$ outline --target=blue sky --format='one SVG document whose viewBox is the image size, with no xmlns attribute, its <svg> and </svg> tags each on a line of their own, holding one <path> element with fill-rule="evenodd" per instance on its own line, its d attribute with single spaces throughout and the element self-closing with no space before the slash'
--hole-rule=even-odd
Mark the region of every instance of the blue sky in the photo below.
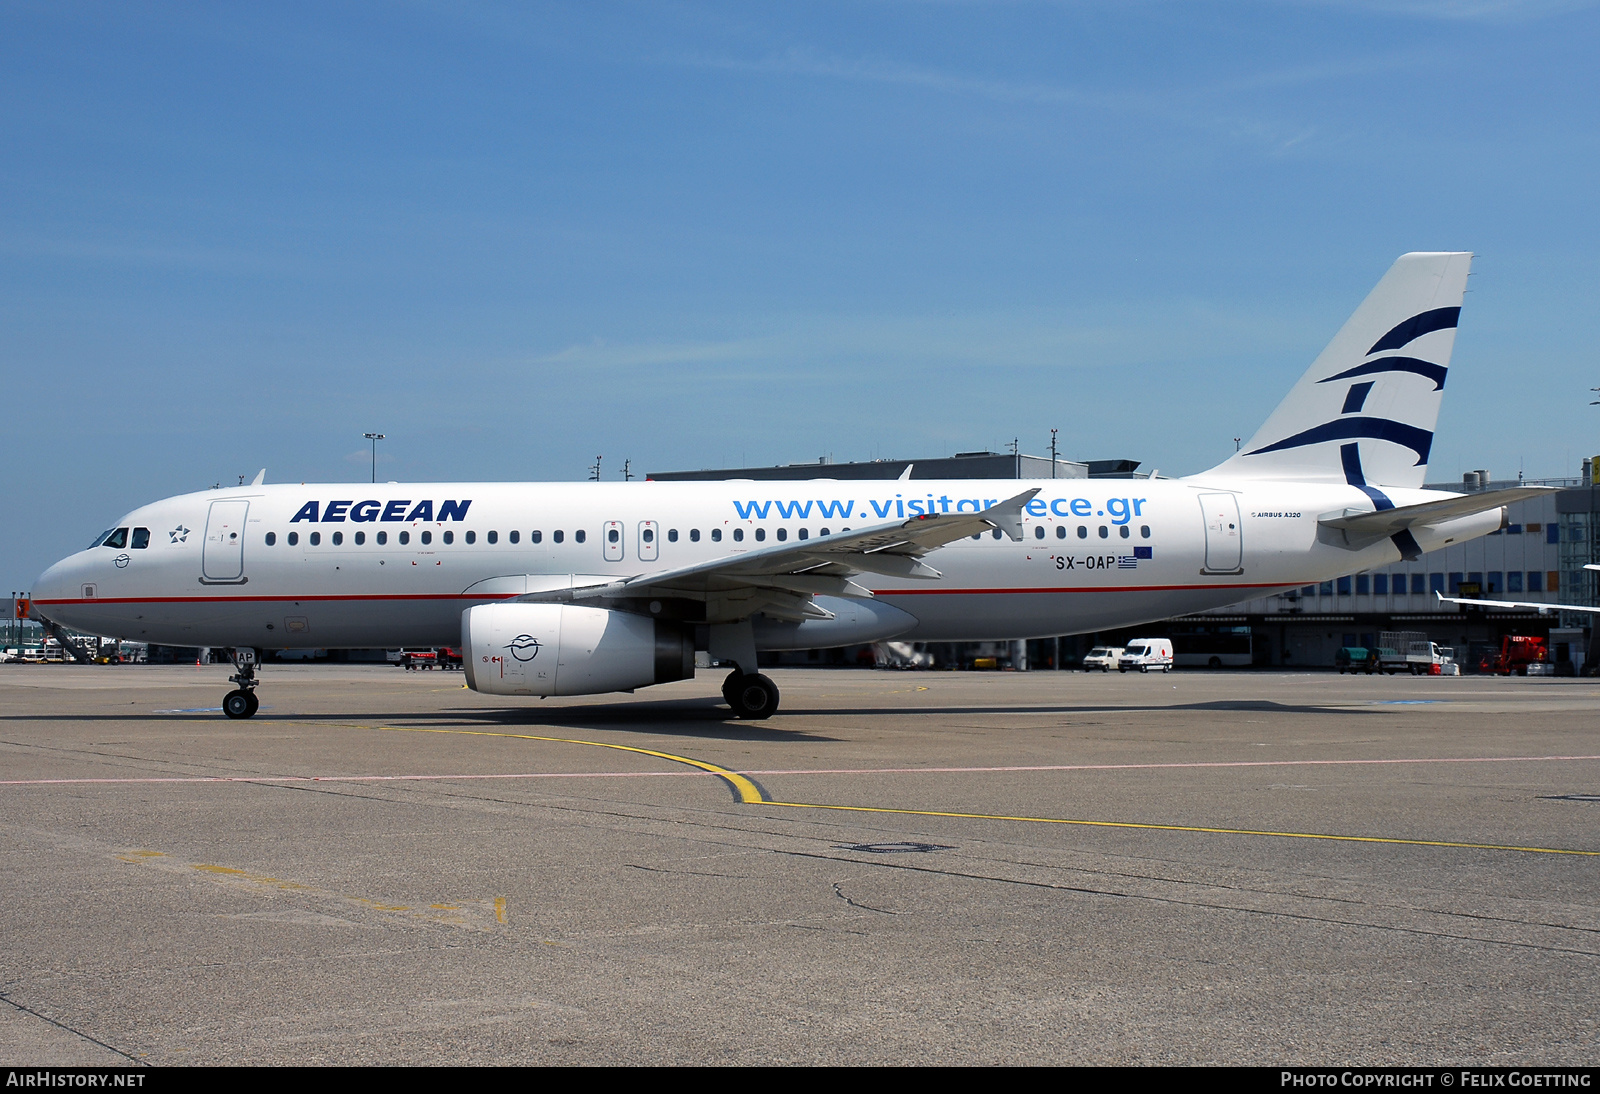
<svg viewBox="0 0 1600 1094">
<path fill-rule="evenodd" d="M 383 430 L 382 479 L 578 479 L 599 453 L 607 473 L 735 464 L 933 455 L 1020 443 L 1039 453 L 1059 427 L 1064 456 L 1138 459 L 1174 475 L 1210 467 L 1250 434 L 1397 255 L 1410 249 L 1477 251 L 1430 476 L 1570 474 L 1599 443 L 1597 346 L 1600 8 L 1557 1 L 1119 3 L 553 4 L 0 5 L 0 378 L 7 408 L 0 582 L 18 588 L 136 504 L 266 470 L 270 481 L 366 479 L 366 431 Z"/>
</svg>

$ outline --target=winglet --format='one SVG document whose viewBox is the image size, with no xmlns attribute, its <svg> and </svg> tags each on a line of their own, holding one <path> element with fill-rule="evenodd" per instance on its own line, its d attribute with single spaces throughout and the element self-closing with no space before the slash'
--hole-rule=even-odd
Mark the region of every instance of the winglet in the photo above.
<svg viewBox="0 0 1600 1094">
<path fill-rule="evenodd" d="M 1023 539 L 1022 514 L 1024 507 L 1040 492 L 1040 488 L 1032 488 L 1009 499 L 1000 502 L 976 515 L 994 527 L 1002 531 L 1011 539 L 1019 542 Z"/>
<path fill-rule="evenodd" d="M 914 463 L 908 463 L 902 473 L 897 477 L 899 481 L 910 480 L 912 470 L 914 467 Z"/>
<path fill-rule="evenodd" d="M 256 475 L 251 484 L 253 486 L 259 486 L 263 485 L 266 468 L 262 468 Z"/>
</svg>

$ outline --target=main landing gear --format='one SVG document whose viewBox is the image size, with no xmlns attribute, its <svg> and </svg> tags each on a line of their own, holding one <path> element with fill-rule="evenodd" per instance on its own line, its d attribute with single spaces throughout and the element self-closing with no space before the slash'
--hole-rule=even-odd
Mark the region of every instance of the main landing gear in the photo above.
<svg viewBox="0 0 1600 1094">
<path fill-rule="evenodd" d="M 240 685 L 237 689 L 228 693 L 222 703 L 222 710 L 229 719 L 246 719 L 252 717 L 259 709 L 259 700 L 255 694 L 255 689 L 258 685 L 255 674 L 257 665 L 255 650 L 251 648 L 238 648 L 229 652 L 237 673 L 229 677 L 229 681 Z"/>
<path fill-rule="evenodd" d="M 737 717 L 748 720 L 768 718 L 777 712 L 780 697 L 778 689 L 771 679 L 759 673 L 744 674 L 737 667 L 726 679 L 722 687 L 722 694 Z"/>
</svg>

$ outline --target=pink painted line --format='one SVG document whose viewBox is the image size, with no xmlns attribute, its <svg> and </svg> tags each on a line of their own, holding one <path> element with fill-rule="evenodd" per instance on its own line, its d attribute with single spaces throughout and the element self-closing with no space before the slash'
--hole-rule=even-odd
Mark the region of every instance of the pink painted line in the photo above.
<svg viewBox="0 0 1600 1094">
<path fill-rule="evenodd" d="M 1444 758 L 1275 761 L 1240 761 L 1085 765 L 1050 765 L 971 767 L 935 767 L 860 769 L 818 769 L 750 770 L 737 772 L 746 775 L 868 774 L 949 773 L 1142 770 L 1149 769 L 1281 767 L 1359 765 L 1429 764 L 1527 762 L 1600 760 L 1600 755 L 1576 755 L 1568 756 L 1466 757 Z"/>
<path fill-rule="evenodd" d="M 800 775 L 861 775 L 943 773 L 994 773 L 1174 769 L 1478 763 L 1598 761 L 1600 755 L 1567 755 L 1563 756 L 1535 756 L 1277 761 L 1232 761 L 1134 764 L 884 768 L 870 769 L 776 769 L 740 771 L 736 774 L 759 776 Z M 698 777 L 711 772 L 675 771 L 419 775 L 309 776 L 244 776 L 38 779 L 34 780 L 0 780 L 0 786 L 61 785 L 65 784 L 264 783 L 364 782 L 668 777 Z"/>
</svg>

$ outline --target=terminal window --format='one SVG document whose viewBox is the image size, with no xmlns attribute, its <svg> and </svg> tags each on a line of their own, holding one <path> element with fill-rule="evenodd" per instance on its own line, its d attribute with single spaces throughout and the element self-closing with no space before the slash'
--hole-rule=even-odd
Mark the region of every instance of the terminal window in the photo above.
<svg viewBox="0 0 1600 1094">
<path fill-rule="evenodd" d="M 1460 585 L 1464 579 L 1464 574 L 1461 572 L 1451 572 L 1449 575 L 1448 590 L 1452 595 L 1458 594 Z"/>
<path fill-rule="evenodd" d="M 1329 581 L 1320 582 L 1319 591 L 1320 595 L 1325 596 L 1333 596 L 1333 582 Z"/>
<path fill-rule="evenodd" d="M 1388 574 L 1384 573 L 1372 574 L 1373 593 L 1376 595 L 1388 595 Z"/>
<path fill-rule="evenodd" d="M 1347 576 L 1337 578 L 1337 590 L 1339 595 L 1350 595 L 1351 591 L 1351 578 Z"/>
<path fill-rule="evenodd" d="M 1518 571 L 1511 571 L 1506 574 L 1507 584 L 1506 588 L 1508 592 L 1517 593 L 1523 592 L 1523 573 Z"/>
<path fill-rule="evenodd" d="M 1445 587 L 1444 580 L 1444 574 L 1435 572 L 1428 575 L 1430 593 L 1439 593 L 1443 592 Z"/>
<path fill-rule="evenodd" d="M 1356 576 L 1355 580 L 1356 584 L 1355 590 L 1358 595 L 1368 595 L 1372 592 L 1370 575 L 1363 573 Z"/>
<path fill-rule="evenodd" d="M 1549 544 L 1555 544 L 1559 543 L 1559 525 L 1549 523 L 1546 527 L 1546 542 Z"/>
<path fill-rule="evenodd" d="M 1487 573 L 1487 580 L 1484 591 L 1488 593 L 1495 593 L 1505 591 L 1504 578 L 1502 572 L 1495 571 Z"/>
<path fill-rule="evenodd" d="M 1527 592 L 1543 592 L 1543 572 L 1537 571 L 1531 571 L 1527 573 Z"/>
</svg>

